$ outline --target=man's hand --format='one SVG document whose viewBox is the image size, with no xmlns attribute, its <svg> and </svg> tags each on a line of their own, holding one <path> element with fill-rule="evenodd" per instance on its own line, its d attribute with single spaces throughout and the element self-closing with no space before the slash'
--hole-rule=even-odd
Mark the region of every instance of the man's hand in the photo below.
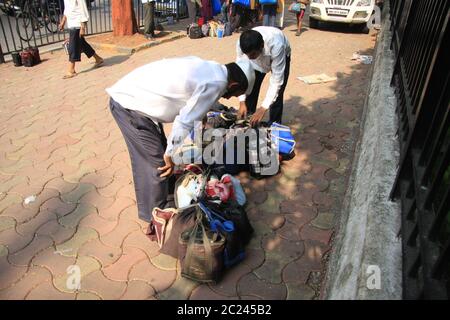
<svg viewBox="0 0 450 320">
<path fill-rule="evenodd" d="M 163 167 L 159 167 L 158 170 L 161 171 L 160 176 L 161 177 L 167 177 L 171 175 L 173 171 L 174 167 L 174 164 L 171 157 L 167 155 L 164 155 L 164 160 L 165 164 Z"/>
<path fill-rule="evenodd" d="M 245 101 L 241 102 L 240 101 L 240 106 L 238 112 L 238 118 L 240 119 L 244 119 L 246 117 L 247 113 L 247 107 Z"/>
<path fill-rule="evenodd" d="M 64 27 L 65 23 L 63 20 L 59 25 L 58 27 L 60 31 L 64 31 Z"/>
<path fill-rule="evenodd" d="M 250 120 L 250 123 L 252 127 L 253 127 L 260 123 L 263 118 L 265 114 L 266 110 L 265 108 L 259 107 L 253 115 Z"/>
<path fill-rule="evenodd" d="M 85 34 L 85 28 L 82 26 L 80 29 L 80 33 L 79 34 L 80 38 L 84 36 Z"/>
</svg>

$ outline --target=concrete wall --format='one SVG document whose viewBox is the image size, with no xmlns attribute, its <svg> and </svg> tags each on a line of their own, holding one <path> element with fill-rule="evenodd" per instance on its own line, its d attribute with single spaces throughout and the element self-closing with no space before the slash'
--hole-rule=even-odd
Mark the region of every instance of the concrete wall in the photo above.
<svg viewBox="0 0 450 320">
<path fill-rule="evenodd" d="M 393 54 L 390 48 L 391 40 L 390 23 L 388 13 L 390 3 L 386 3 L 382 13 L 383 21 L 373 66 L 373 74 L 363 115 L 360 138 L 355 156 L 351 177 L 344 204 L 339 228 L 333 249 L 327 277 L 325 296 L 328 299 L 402 299 L 401 240 L 399 234 L 401 223 L 400 207 L 398 203 L 394 203 L 389 200 L 389 194 L 393 186 L 399 159 L 397 131 L 397 117 L 395 113 L 396 104 L 393 90 L 390 86 L 394 63 Z"/>
</svg>

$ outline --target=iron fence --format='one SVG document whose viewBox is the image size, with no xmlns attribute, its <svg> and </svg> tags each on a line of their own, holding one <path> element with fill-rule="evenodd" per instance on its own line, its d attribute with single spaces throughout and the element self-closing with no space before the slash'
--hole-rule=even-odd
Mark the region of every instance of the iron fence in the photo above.
<svg viewBox="0 0 450 320">
<path fill-rule="evenodd" d="M 448 43 L 450 39 L 450 2 L 438 0 L 391 0 L 391 12 L 393 37 L 392 46 L 396 56 L 396 61 L 392 84 L 395 88 L 398 105 L 400 152 L 400 165 L 391 197 L 400 199 L 402 206 L 403 265 L 404 299 L 448 299 L 450 295 L 450 111 L 450 47 Z"/>
<path fill-rule="evenodd" d="M 60 42 L 67 38 L 68 34 L 67 30 L 63 32 L 58 31 L 58 25 L 62 15 L 64 6 L 64 0 L 0 0 L 0 55 L 6 55 L 30 46 L 35 46 L 40 47 Z M 84 0 L 87 4 L 90 16 L 88 24 L 88 35 L 103 33 L 112 31 L 111 4 L 111 0 Z M 162 23 L 171 17 L 175 20 L 181 19 L 187 17 L 187 11 L 186 0 L 157 0 L 155 6 L 156 23 Z M 140 0 L 133 0 L 134 8 L 136 17 L 139 27 L 143 27 L 143 5 Z"/>
</svg>

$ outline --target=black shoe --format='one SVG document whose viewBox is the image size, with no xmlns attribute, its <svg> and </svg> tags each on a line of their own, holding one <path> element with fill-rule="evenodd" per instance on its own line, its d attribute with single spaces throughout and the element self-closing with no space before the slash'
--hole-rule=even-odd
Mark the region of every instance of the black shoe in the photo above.
<svg viewBox="0 0 450 320">
<path fill-rule="evenodd" d="M 149 34 L 145 34 L 145 38 L 149 40 L 155 40 L 155 35 Z"/>
</svg>

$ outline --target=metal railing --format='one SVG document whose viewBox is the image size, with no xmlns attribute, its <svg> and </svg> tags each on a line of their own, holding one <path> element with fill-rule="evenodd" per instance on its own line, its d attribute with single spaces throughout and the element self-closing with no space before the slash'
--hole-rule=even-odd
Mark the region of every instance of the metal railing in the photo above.
<svg viewBox="0 0 450 320">
<path fill-rule="evenodd" d="M 60 42 L 68 37 L 67 30 L 63 32 L 58 32 L 58 26 L 63 10 L 63 0 L 0 0 L 0 54 L 6 55 L 30 46 L 35 46 L 40 47 Z M 112 31 L 111 6 L 111 0 L 84 0 L 88 5 L 90 17 L 88 24 L 88 34 L 90 35 L 108 32 Z M 185 0 L 157 0 L 155 7 L 156 22 L 159 23 L 166 21 L 170 16 L 175 20 L 187 17 L 187 8 Z M 143 6 L 140 0 L 133 0 L 136 17 L 139 27 L 142 27 L 144 23 L 143 16 Z"/>
<path fill-rule="evenodd" d="M 448 43 L 450 36 L 450 2 L 438 0 L 391 0 L 391 12 L 393 37 L 392 46 L 396 56 L 396 60 L 392 83 L 395 88 L 398 106 L 400 153 L 400 165 L 391 197 L 400 199 L 402 206 L 403 265 L 404 299 L 448 299 L 450 295 L 450 111 L 450 47 Z"/>
</svg>

